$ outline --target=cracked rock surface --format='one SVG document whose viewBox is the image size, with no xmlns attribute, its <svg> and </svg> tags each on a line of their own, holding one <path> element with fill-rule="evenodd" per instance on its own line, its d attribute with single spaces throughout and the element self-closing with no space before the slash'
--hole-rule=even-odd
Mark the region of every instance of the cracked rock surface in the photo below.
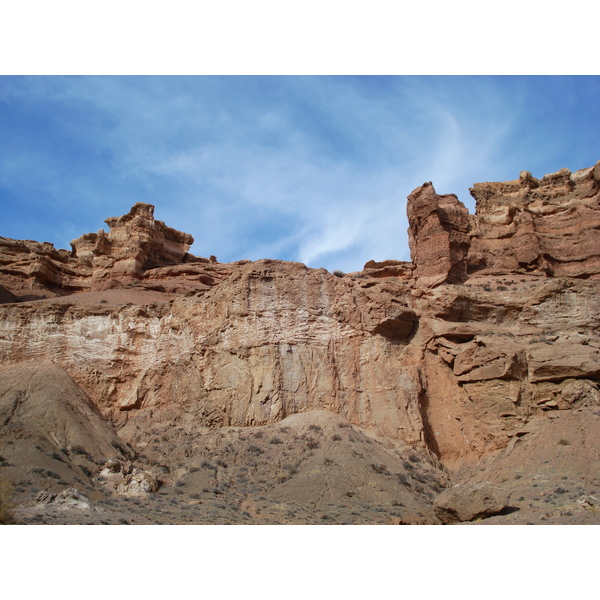
<svg viewBox="0 0 600 600">
<path fill-rule="evenodd" d="M 412 261 L 369 261 L 361 271 L 344 274 L 271 259 L 225 263 L 188 254 L 192 238 L 154 219 L 152 205 L 137 203 L 127 215 L 106 219 L 109 229 L 73 240 L 71 251 L 55 249 L 51 244 L 0 238 L 0 478 L 12 480 L 22 522 L 291 523 L 583 523 L 598 522 L 600 432 L 600 164 L 572 173 L 565 169 L 537 180 L 525 171 L 515 181 L 475 184 L 476 214 L 471 215 L 454 195 L 439 196 L 430 182 L 419 187 L 407 199 Z M 80 493 L 95 511 L 57 510 L 56 502 L 39 502 L 39 493 L 56 497 L 68 489 L 74 503 Z M 488 495 L 444 503 L 457 490 L 498 490 L 484 510 Z"/>
</svg>

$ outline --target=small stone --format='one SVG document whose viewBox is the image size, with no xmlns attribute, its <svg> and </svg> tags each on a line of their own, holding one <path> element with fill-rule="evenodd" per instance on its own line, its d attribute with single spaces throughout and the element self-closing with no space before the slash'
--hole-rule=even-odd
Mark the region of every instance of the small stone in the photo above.
<svg viewBox="0 0 600 600">
<path fill-rule="evenodd" d="M 542 405 L 542 409 L 545 410 L 556 410 L 560 407 L 556 401 L 549 401 Z"/>
</svg>

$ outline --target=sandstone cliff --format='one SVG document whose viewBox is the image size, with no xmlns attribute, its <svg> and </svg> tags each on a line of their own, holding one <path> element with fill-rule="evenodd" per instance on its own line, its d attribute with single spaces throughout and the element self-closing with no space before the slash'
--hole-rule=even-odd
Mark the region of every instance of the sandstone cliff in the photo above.
<svg viewBox="0 0 600 600">
<path fill-rule="evenodd" d="M 124 217 L 107 219 L 110 233 L 87 234 L 72 242 L 72 251 L 56 250 L 50 244 L 0 239 L 0 359 L 3 373 L 0 405 L 11 411 L 18 391 L 11 374 L 35 364 L 54 365 L 91 407 L 106 421 L 106 431 L 96 424 L 85 455 L 126 460 L 134 456 L 165 468 L 164 485 L 184 485 L 203 452 L 231 453 L 220 434 L 234 448 L 242 448 L 237 431 L 267 431 L 285 437 L 277 427 L 296 415 L 313 415 L 315 428 L 331 414 L 363 436 L 376 459 L 368 469 L 390 485 L 400 493 L 415 470 L 401 465 L 419 464 L 429 475 L 402 500 L 413 507 L 400 521 L 436 522 L 431 495 L 453 480 L 487 473 L 496 484 L 506 477 L 507 456 L 543 435 L 548 423 L 579 423 L 569 429 L 571 438 L 585 439 L 585 452 L 600 453 L 600 442 L 586 429 L 600 406 L 600 300 L 600 164 L 572 174 L 565 169 L 537 180 L 524 171 L 516 182 L 475 184 L 476 214 L 472 216 L 454 195 L 438 196 L 430 182 L 413 191 L 407 202 L 412 263 L 370 261 L 361 272 L 338 276 L 297 263 L 267 260 L 223 264 L 188 254 L 192 238 L 153 219 L 153 206 L 139 203 Z M 324 492 L 345 497 L 338 480 L 313 465 L 295 482 L 267 469 L 260 478 L 274 477 L 278 498 L 300 498 L 302 484 L 325 490 L 306 502 L 320 503 Z M 573 460 L 571 477 L 600 486 L 584 460 L 580 469 Z M 68 451 L 70 437 L 46 434 L 59 452 Z M 348 473 L 359 462 L 334 454 Z M 10 417 L 1 438 L 7 441 L 14 435 Z M 87 417 L 77 420 L 76 431 L 84 431 Z M 418 458 L 397 464 L 397 456 Z"/>
</svg>

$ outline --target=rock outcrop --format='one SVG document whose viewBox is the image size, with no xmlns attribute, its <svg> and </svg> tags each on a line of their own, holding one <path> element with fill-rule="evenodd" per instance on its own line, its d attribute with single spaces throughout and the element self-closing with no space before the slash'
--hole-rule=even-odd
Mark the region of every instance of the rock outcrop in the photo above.
<svg viewBox="0 0 600 600">
<path fill-rule="evenodd" d="M 344 479 L 360 486 L 367 472 L 388 499 L 397 485 L 403 488 L 401 503 L 412 506 L 399 522 L 436 522 L 432 496 L 480 463 L 492 484 L 504 482 L 510 461 L 548 430 L 549 421 L 574 419 L 585 433 L 600 404 L 600 190 L 600 165 L 574 173 L 564 170 L 537 180 L 525 172 L 514 182 L 476 184 L 472 191 L 478 211 L 472 216 L 454 195 L 438 196 L 430 182 L 413 191 L 408 200 L 412 261 L 370 261 L 362 271 L 345 275 L 290 262 L 268 260 L 222 263 L 188 254 L 191 237 L 154 220 L 152 206 L 139 203 L 124 217 L 108 219 L 109 233 L 88 234 L 74 241 L 71 253 L 48 245 L 0 238 L 0 410 L 4 415 L 3 440 L 20 435 L 7 457 L 14 457 L 39 436 L 38 448 L 27 459 L 36 470 L 57 472 L 68 485 L 80 485 L 83 476 L 93 488 L 96 467 L 113 459 L 120 465 L 136 456 L 161 469 L 166 486 L 195 481 L 201 495 L 228 484 L 238 497 L 250 492 L 223 467 L 214 466 L 216 452 L 238 465 L 245 453 L 283 504 L 295 494 L 315 508 L 335 487 L 335 499 L 355 497 L 311 459 L 301 479 L 315 488 L 307 495 L 285 475 L 284 463 L 259 468 L 256 455 L 277 459 L 276 449 L 247 443 L 243 430 L 263 431 L 295 448 L 298 439 L 318 442 L 293 419 L 312 414 L 311 428 L 335 415 L 328 439 L 341 442 L 318 459 L 351 470 L 352 456 L 365 458 L 358 476 Z M 159 475 L 132 463 L 126 471 L 109 474 L 124 495 L 151 496 L 157 488 Z M 351 427 L 367 440 L 371 459 L 351 445 L 359 442 L 335 433 L 335 427 Z M 569 477 L 593 481 L 587 466 L 572 461 Z M 595 439 L 589 431 L 580 438 L 588 445 Z M 289 421 L 292 434 L 276 428 Z M 60 396 L 53 382 L 63 381 Z M 55 390 L 42 398 L 41 388 Z"/>
<path fill-rule="evenodd" d="M 476 217 L 469 259 L 470 272 L 481 271 L 498 275 L 519 272 L 559 277 L 600 278 L 600 245 L 597 240 L 600 227 L 600 162 L 593 167 L 572 173 L 566 168 L 537 180 L 529 172 L 523 171 L 517 181 L 476 184 L 470 191 L 476 202 Z"/>
<path fill-rule="evenodd" d="M 437 497 L 434 503 L 434 511 L 443 523 L 448 524 L 470 521 L 495 515 L 509 506 L 510 492 L 500 487 L 485 482 L 483 483 L 459 485 L 446 490 Z"/>
<path fill-rule="evenodd" d="M 186 262 L 186 254 L 194 240 L 192 236 L 166 226 L 163 221 L 154 220 L 154 206 L 143 203 L 136 203 L 127 215 L 106 219 L 110 230 L 107 234 L 102 229 L 97 233 L 87 234 L 71 242 L 72 256 L 84 264 L 92 267 L 92 289 L 104 289 L 111 286 L 113 279 L 127 284 L 140 277 L 148 270 L 168 266 L 177 265 Z"/>
<path fill-rule="evenodd" d="M 72 251 L 56 250 L 52 244 L 0 238 L 0 280 L 4 284 L 0 291 L 0 303 L 58 297 L 80 292 L 91 292 L 112 289 L 121 289 L 133 286 L 164 292 L 182 293 L 208 289 L 230 272 L 217 264 L 215 259 L 198 258 L 187 252 L 194 240 L 190 235 L 171 228 L 153 217 L 154 207 L 150 204 L 136 203 L 127 215 L 105 219 L 111 231 L 86 234 L 71 242 Z"/>
<path fill-rule="evenodd" d="M 437 195 L 431 183 L 426 183 L 408 196 L 409 239 L 418 285 L 431 287 L 445 283 L 460 283 L 466 280 L 468 274 L 512 275 L 522 273 L 559 277 L 600 278 L 600 248 L 598 242 L 598 231 L 600 227 L 600 161 L 595 166 L 572 173 L 564 169 L 537 180 L 527 171 L 522 171 L 517 181 L 475 184 L 470 191 L 476 202 L 476 214 L 471 216 L 464 205 L 453 195 Z"/>
<path fill-rule="evenodd" d="M 471 226 L 468 211 L 455 195 L 437 195 L 431 183 L 426 183 L 409 194 L 407 208 L 409 223 L 409 242 L 412 258 L 416 268 L 416 277 L 419 285 L 431 287 L 444 283 L 461 283 L 467 276 L 467 256 L 470 245 L 469 233 Z"/>
</svg>

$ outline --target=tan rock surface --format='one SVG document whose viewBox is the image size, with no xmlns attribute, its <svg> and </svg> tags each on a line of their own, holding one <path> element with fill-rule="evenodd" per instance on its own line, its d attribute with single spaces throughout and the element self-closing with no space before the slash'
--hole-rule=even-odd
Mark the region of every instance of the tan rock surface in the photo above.
<svg viewBox="0 0 600 600">
<path fill-rule="evenodd" d="M 412 259 L 416 266 L 416 276 L 419 284 L 429 288 L 446 282 L 457 283 L 465 280 L 467 271 L 467 255 L 470 244 L 469 232 L 471 227 L 468 211 L 455 195 L 437 195 L 431 183 L 427 183 L 412 192 L 408 198 L 407 208 L 409 223 L 409 241 Z"/>
<path fill-rule="evenodd" d="M 21 301 L 51 298 L 86 291 L 95 291 L 134 286 L 166 292 L 180 293 L 206 290 L 231 272 L 227 267 L 223 268 L 214 260 L 196 257 L 186 253 L 194 239 L 190 235 L 171 228 L 153 217 L 154 206 L 138 202 L 127 215 L 106 219 L 111 231 L 86 234 L 72 241 L 72 251 L 56 250 L 52 244 L 0 238 L 0 281 L 4 291 L 0 295 L 0 303 L 6 302 L 6 293 Z"/>
<path fill-rule="evenodd" d="M 488 482 L 479 483 L 458 485 L 447 489 L 437 496 L 434 505 L 434 511 L 443 523 L 448 524 L 467 521 L 491 516 L 499 513 L 509 505 L 510 492 L 500 487 L 492 485 Z"/>
<path fill-rule="evenodd" d="M 532 441 L 543 438 L 547 447 L 577 423 L 570 460 L 588 460 L 600 393 L 599 204 L 597 166 L 571 174 L 564 170 L 537 181 L 525 172 L 514 182 L 476 184 L 477 215 L 470 215 L 455 196 L 438 196 L 430 183 L 410 194 L 408 206 L 412 261 L 370 261 L 361 272 L 335 275 L 297 263 L 269 260 L 223 264 L 187 254 L 191 238 L 153 219 L 153 206 L 138 204 L 124 217 L 108 219 L 109 233 L 88 234 L 74 241 L 72 253 L 31 241 L 0 240 L 0 409 L 4 405 L 0 470 L 21 482 L 22 495 L 33 485 L 55 494 L 66 486 L 80 486 L 94 502 L 114 502 L 97 518 L 133 520 L 137 500 L 153 506 L 155 522 L 174 522 L 159 500 L 173 498 L 184 515 L 183 498 L 195 508 L 189 522 L 322 522 L 382 522 L 439 522 L 433 510 L 434 496 L 450 483 L 488 481 L 503 486 L 510 470 L 529 460 L 531 473 L 550 461 L 556 490 L 567 466 L 561 455 L 546 456 Z M 520 483 L 515 487 L 518 511 L 492 519 L 542 518 Z M 110 458 L 129 462 L 127 469 L 103 474 Z M 585 475 L 587 497 L 600 493 L 600 481 Z M 592 512 L 574 511 L 567 519 L 593 518 Z M 363 508 L 374 501 L 382 513 Z M 531 447 L 530 459 L 519 448 Z"/>
<path fill-rule="evenodd" d="M 517 181 L 475 184 L 470 193 L 476 200 L 476 225 L 469 254 L 470 270 L 483 268 L 495 273 L 508 272 L 532 272 L 560 277 L 600 277 L 600 248 L 598 242 L 598 228 L 600 224 L 600 162 L 595 166 L 572 173 L 567 168 L 545 176 L 540 181 L 523 171 Z"/>
</svg>

